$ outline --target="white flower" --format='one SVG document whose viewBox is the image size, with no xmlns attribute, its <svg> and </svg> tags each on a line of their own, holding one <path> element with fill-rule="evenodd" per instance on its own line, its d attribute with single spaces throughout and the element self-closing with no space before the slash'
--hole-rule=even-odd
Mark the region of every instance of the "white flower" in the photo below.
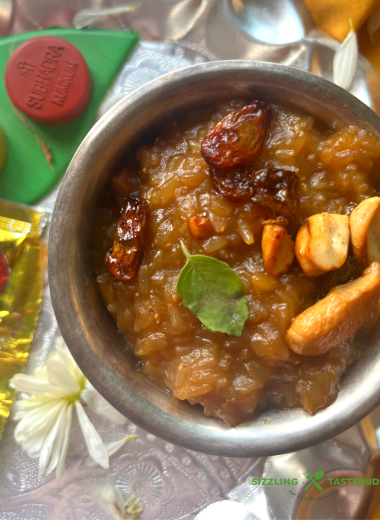
<svg viewBox="0 0 380 520">
<path fill-rule="evenodd" d="M 122 15 L 127 13 L 136 11 L 140 6 L 139 2 L 134 5 L 115 7 L 100 10 L 90 9 L 85 9 L 78 12 L 74 18 L 73 24 L 76 29 L 80 29 L 82 28 L 91 26 L 108 18 Z"/>
<path fill-rule="evenodd" d="M 126 500 L 124 508 L 125 508 L 125 512 L 126 516 L 127 519 L 136 520 L 140 519 L 141 514 L 143 510 L 143 506 L 141 500 L 135 496 L 131 496 Z"/>
<path fill-rule="evenodd" d="M 107 445 L 106 446 L 107 453 L 109 457 L 110 457 L 120 450 L 124 445 L 127 442 L 137 437 L 137 435 L 133 434 L 132 434 L 122 437 L 122 438 Z M 86 465 L 90 467 L 95 466 L 96 462 L 90 457 L 89 456 L 86 460 Z"/>
<path fill-rule="evenodd" d="M 357 67 L 358 55 L 357 37 L 351 19 L 350 21 L 350 30 L 346 38 L 336 51 L 333 62 L 333 79 L 335 84 L 347 90 L 350 88 L 356 72 Z"/>
<path fill-rule="evenodd" d="M 86 385 L 81 395 L 81 398 L 93 411 L 107 419 L 111 422 L 116 425 L 122 425 L 126 423 L 126 418 L 123 416 L 104 399 L 94 388 L 88 380 Z"/>
<path fill-rule="evenodd" d="M 142 505 L 140 500 L 133 496 L 130 497 L 125 501 L 122 494 L 118 489 L 111 485 L 108 485 L 102 488 L 96 490 L 96 498 L 99 505 L 103 510 L 116 520 L 139 520 L 143 509 Z"/>
<path fill-rule="evenodd" d="M 104 468 L 109 468 L 109 457 L 112 453 L 102 441 L 100 436 L 87 416 L 81 403 L 80 398 L 99 414 L 117 423 L 126 422 L 125 418 L 110 406 L 95 390 L 86 379 L 74 360 L 63 341 L 57 341 L 56 350 L 49 355 L 46 365 L 41 368 L 37 368 L 33 377 L 23 374 L 17 374 L 10 380 L 10 386 L 20 392 L 28 394 L 14 403 L 14 420 L 19 421 L 14 433 L 16 440 L 28 454 L 32 458 L 39 458 L 39 467 L 40 475 L 46 470 L 49 475 L 55 468 L 57 479 L 63 474 L 65 461 L 68 449 L 73 411 L 75 407 L 80 426 L 90 455 L 93 460 Z"/>
</svg>

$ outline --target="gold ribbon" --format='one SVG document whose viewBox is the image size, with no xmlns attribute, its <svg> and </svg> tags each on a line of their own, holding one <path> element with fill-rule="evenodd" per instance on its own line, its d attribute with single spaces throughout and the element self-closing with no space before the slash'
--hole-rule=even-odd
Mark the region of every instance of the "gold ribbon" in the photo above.
<svg viewBox="0 0 380 520">
<path fill-rule="evenodd" d="M 11 377 L 16 373 L 22 371 L 25 365 L 36 327 L 41 305 L 43 284 L 42 279 L 42 270 L 46 263 L 46 248 L 41 236 L 47 220 L 46 214 L 5 201 L 0 201 L 0 254 L 4 255 L 8 263 L 10 275 L 6 286 L 0 294 L 0 439 L 14 399 L 14 392 L 10 389 L 8 384 Z"/>
</svg>

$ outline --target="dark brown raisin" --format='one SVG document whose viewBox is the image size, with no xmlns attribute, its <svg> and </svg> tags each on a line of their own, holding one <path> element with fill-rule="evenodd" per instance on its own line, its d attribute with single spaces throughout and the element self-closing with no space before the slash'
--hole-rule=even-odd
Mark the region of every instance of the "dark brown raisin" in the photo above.
<svg viewBox="0 0 380 520">
<path fill-rule="evenodd" d="M 252 170 L 252 167 L 244 167 L 227 170 L 222 170 L 211 167 L 209 170 L 211 182 L 215 190 L 232 202 L 247 202 L 252 198 L 253 192 L 253 183 L 251 174 Z"/>
<path fill-rule="evenodd" d="M 201 152 L 205 160 L 209 165 L 219 169 L 228 169 L 244 165 L 250 162 L 260 154 L 271 122 L 271 110 L 263 103 L 259 101 L 253 101 L 252 103 L 228 115 L 219 122 L 209 133 L 202 142 Z"/>
<path fill-rule="evenodd" d="M 362 273 L 362 269 L 361 267 L 353 255 L 349 255 L 346 261 L 341 268 L 328 272 L 324 276 L 320 278 L 321 282 L 318 287 L 318 299 L 321 299 L 325 297 L 332 287 L 349 283 L 349 282 L 360 277 Z"/>
<path fill-rule="evenodd" d="M 253 185 L 253 193 L 252 200 L 265 207 L 273 211 L 276 215 L 289 218 L 297 212 L 298 206 L 297 189 L 299 180 L 297 176 L 293 171 L 284 169 L 269 168 L 252 173 Z"/>
<path fill-rule="evenodd" d="M 114 196 L 116 200 L 121 201 L 128 197 L 133 197 L 139 194 L 141 189 L 141 180 L 139 176 L 138 168 L 135 165 L 127 167 L 124 167 L 115 175 L 111 177 L 111 184 Z"/>
<path fill-rule="evenodd" d="M 105 261 L 108 265 L 113 280 L 126 282 L 132 280 L 137 274 L 138 269 L 143 249 L 144 236 L 149 217 L 149 205 L 147 201 L 143 199 L 133 198 L 128 198 L 123 204 L 117 224 L 112 245 L 110 249 L 106 254 Z"/>
</svg>

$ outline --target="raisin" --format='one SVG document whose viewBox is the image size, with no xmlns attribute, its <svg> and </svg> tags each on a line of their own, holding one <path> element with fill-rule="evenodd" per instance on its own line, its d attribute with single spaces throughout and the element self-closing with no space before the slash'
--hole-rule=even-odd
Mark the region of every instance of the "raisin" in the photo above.
<svg viewBox="0 0 380 520">
<path fill-rule="evenodd" d="M 251 174 L 252 168 L 247 166 L 228 170 L 222 170 L 211 167 L 209 170 L 211 182 L 215 190 L 232 202 L 247 202 L 252 198 L 253 192 L 253 183 Z"/>
<path fill-rule="evenodd" d="M 277 215 L 288 218 L 292 216 L 297 212 L 298 206 L 297 189 L 299 180 L 297 176 L 293 171 L 284 169 L 269 168 L 252 173 L 253 187 L 253 193 L 252 200 L 265 207 L 271 210 Z"/>
<path fill-rule="evenodd" d="M 144 236 L 149 217 L 149 206 L 147 201 L 143 199 L 133 198 L 129 198 L 123 204 L 117 224 L 112 245 L 105 258 L 105 262 L 108 264 L 110 273 L 113 280 L 123 282 L 132 280 L 136 276 L 143 249 Z"/>
<path fill-rule="evenodd" d="M 113 194 L 116 200 L 122 201 L 128 197 L 133 197 L 139 193 L 141 189 L 141 181 L 136 166 L 132 166 L 128 167 L 124 167 L 115 175 L 111 177 L 111 183 Z"/>
<path fill-rule="evenodd" d="M 196 216 L 189 219 L 189 225 L 190 231 L 194 239 L 199 240 L 204 238 L 212 232 L 213 228 L 210 221 L 206 218 L 201 216 Z"/>
<path fill-rule="evenodd" d="M 263 103 L 259 101 L 254 101 L 238 110 L 231 113 L 221 120 L 209 133 L 203 141 L 201 148 L 201 152 L 205 160 L 209 165 L 219 169 L 228 169 L 247 164 L 257 157 L 261 152 L 271 121 L 271 110 Z"/>
<path fill-rule="evenodd" d="M 346 261 L 343 266 L 338 269 L 329 272 L 321 278 L 321 282 L 318 287 L 318 299 L 321 299 L 325 297 L 331 289 L 331 287 L 342 285 L 346 284 L 360 277 L 362 273 L 362 269 L 357 261 L 353 255 L 349 255 Z"/>
</svg>

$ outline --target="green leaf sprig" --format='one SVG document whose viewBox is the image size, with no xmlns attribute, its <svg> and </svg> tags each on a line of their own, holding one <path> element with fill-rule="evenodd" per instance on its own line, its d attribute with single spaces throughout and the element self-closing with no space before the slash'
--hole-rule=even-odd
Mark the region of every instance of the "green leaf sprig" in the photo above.
<svg viewBox="0 0 380 520">
<path fill-rule="evenodd" d="M 187 261 L 179 276 L 177 284 L 177 292 L 183 299 L 183 304 L 191 310 L 208 329 L 225 333 L 230 335 L 241 336 L 245 322 L 249 314 L 247 300 L 243 293 L 244 287 L 238 275 L 226 263 L 209 256 L 201 255 L 191 255 L 181 240 L 181 246 Z"/>
</svg>

